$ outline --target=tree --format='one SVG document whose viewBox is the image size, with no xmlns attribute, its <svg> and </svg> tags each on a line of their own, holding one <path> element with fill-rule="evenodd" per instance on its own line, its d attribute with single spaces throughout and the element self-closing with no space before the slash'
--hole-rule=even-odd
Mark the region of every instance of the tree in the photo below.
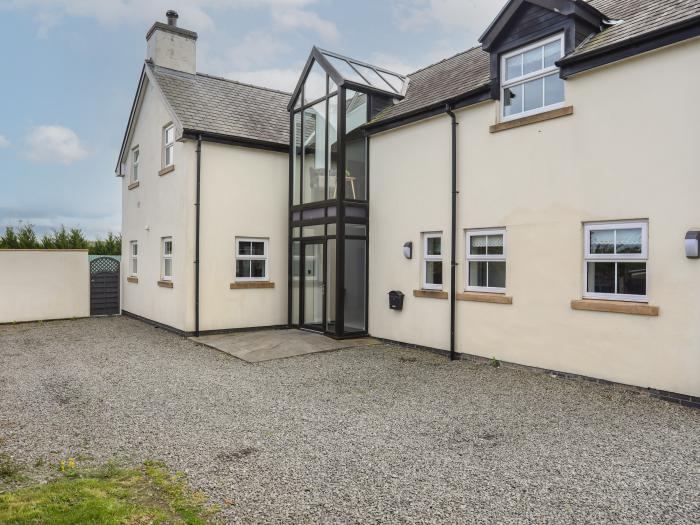
<svg viewBox="0 0 700 525">
<path fill-rule="evenodd" d="M 32 224 L 27 224 L 20 227 L 19 232 L 17 236 L 19 248 L 22 249 L 36 249 L 40 247 L 40 244 L 37 237 Z"/>
<path fill-rule="evenodd" d="M 13 227 L 7 226 L 5 230 L 5 234 L 0 237 L 0 248 L 9 249 L 19 249 L 19 242 L 16 235 Z"/>
<path fill-rule="evenodd" d="M 99 238 L 95 241 L 91 243 L 89 253 L 95 255 L 121 255 L 121 235 L 116 235 L 110 232 L 104 240 Z"/>
</svg>

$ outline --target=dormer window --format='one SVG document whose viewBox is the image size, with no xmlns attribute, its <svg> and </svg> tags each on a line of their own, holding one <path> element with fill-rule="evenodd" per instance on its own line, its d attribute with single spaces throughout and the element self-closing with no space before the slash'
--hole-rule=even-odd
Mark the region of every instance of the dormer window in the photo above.
<svg viewBox="0 0 700 525">
<path fill-rule="evenodd" d="M 560 34 L 554 37 L 549 38 L 504 54 L 501 60 L 501 90 L 502 110 L 501 117 L 503 121 L 524 117 L 562 107 L 565 101 L 564 82 L 559 75 L 559 69 L 555 63 L 564 55 L 564 35 Z"/>
</svg>

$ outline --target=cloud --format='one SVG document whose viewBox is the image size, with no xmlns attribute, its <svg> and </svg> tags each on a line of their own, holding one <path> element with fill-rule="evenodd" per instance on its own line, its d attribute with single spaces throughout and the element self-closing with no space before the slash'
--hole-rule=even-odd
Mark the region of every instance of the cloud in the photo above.
<svg viewBox="0 0 700 525">
<path fill-rule="evenodd" d="M 273 68 L 253 70 L 236 70 L 224 73 L 222 76 L 237 81 L 284 91 L 291 92 L 295 87 L 304 64 L 300 64 L 297 68 Z"/>
<path fill-rule="evenodd" d="M 89 239 L 104 238 L 108 232 L 116 233 L 121 230 L 121 213 L 111 214 L 85 212 L 80 214 L 73 213 L 64 209 L 58 209 L 51 211 L 43 209 L 13 208 L 0 206 L 0 232 L 4 231 L 5 227 L 10 226 L 15 227 L 21 224 L 32 224 L 36 233 L 40 236 L 53 231 L 64 225 L 68 228 L 80 228 Z"/>
<path fill-rule="evenodd" d="M 32 129 L 26 139 L 26 150 L 23 155 L 29 161 L 40 164 L 54 164 L 69 165 L 86 157 L 87 153 L 77 135 L 71 129 L 56 125 L 42 125 Z"/>
<path fill-rule="evenodd" d="M 428 28 L 436 21 L 445 31 L 467 31 L 477 37 L 496 15 L 504 2 L 488 2 L 481 0 L 394 0 L 394 13 L 398 27 L 403 30 L 422 30 Z"/>
<path fill-rule="evenodd" d="M 272 11 L 273 19 L 278 26 L 287 29 L 295 29 L 300 28 L 313 30 L 324 40 L 333 42 L 338 40 L 340 36 L 337 26 L 333 22 L 322 19 L 318 14 L 307 10 L 297 9 L 288 9 L 279 11 Z"/>
<path fill-rule="evenodd" d="M 10 142 L 4 135 L 0 135 L 0 149 L 2 149 L 10 147 L 11 143 Z"/>
</svg>

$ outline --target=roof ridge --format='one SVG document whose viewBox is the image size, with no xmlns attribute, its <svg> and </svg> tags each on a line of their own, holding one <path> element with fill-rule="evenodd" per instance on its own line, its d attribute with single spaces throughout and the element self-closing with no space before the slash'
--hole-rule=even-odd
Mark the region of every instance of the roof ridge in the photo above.
<svg viewBox="0 0 700 525">
<path fill-rule="evenodd" d="M 425 66 L 411 73 L 409 73 L 405 76 L 409 77 L 437 65 L 452 59 L 456 57 L 470 52 L 474 50 L 482 47 L 481 44 L 477 44 L 466 50 L 459 52 L 438 61 Z"/>
<path fill-rule="evenodd" d="M 196 75 L 232 83 L 240 85 L 273 92 L 277 93 L 291 96 L 291 92 L 289 92 L 263 86 L 243 82 L 219 76 L 203 73 L 197 72 Z"/>
</svg>

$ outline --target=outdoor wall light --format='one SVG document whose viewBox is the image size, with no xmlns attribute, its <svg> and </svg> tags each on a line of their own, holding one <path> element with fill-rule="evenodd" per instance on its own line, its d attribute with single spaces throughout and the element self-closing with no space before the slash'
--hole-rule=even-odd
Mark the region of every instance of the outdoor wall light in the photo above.
<svg viewBox="0 0 700 525">
<path fill-rule="evenodd" d="M 403 254 L 406 259 L 412 259 L 412 253 L 413 243 L 411 242 L 406 242 L 403 246 Z"/>
<path fill-rule="evenodd" d="M 685 246 L 686 254 L 687 258 L 694 259 L 700 258 L 700 231 L 690 231 L 686 233 L 685 242 Z"/>
</svg>

